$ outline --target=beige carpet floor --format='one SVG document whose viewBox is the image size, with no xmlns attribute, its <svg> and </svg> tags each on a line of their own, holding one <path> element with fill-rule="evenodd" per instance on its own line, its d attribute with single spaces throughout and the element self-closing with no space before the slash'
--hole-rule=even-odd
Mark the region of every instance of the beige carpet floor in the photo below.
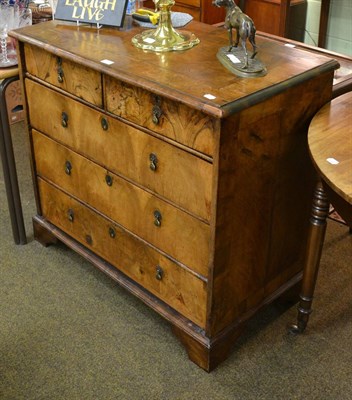
<svg viewBox="0 0 352 400">
<path fill-rule="evenodd" d="M 309 326 L 304 334 L 296 337 L 287 334 L 287 325 L 295 321 L 297 307 L 284 308 L 272 305 L 263 310 L 253 318 L 228 359 L 209 375 L 189 361 L 185 351 L 163 319 L 84 260 L 62 245 L 45 248 L 33 240 L 31 218 L 35 210 L 23 123 L 13 125 L 13 139 L 15 145 L 28 239 L 28 245 L 18 247 L 13 243 L 2 175 L 0 170 L 0 400 L 104 400 L 114 399 L 131 400 L 191 400 L 195 399 L 224 400 L 271 399 L 344 400 L 352 399 L 352 238 L 347 227 L 337 222 L 329 221 L 314 305 Z"/>
</svg>

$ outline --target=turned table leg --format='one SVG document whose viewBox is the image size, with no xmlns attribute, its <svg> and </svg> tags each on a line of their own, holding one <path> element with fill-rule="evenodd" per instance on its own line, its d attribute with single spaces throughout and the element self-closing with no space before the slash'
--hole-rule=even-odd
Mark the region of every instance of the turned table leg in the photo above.
<svg viewBox="0 0 352 400">
<path fill-rule="evenodd" d="M 26 244 L 27 242 L 20 196 L 17 174 L 10 128 L 7 111 L 6 94 L 6 90 L 9 84 L 19 79 L 17 72 L 15 72 L 15 75 L 3 79 L 0 83 L 0 152 L 4 178 L 9 210 L 12 227 L 13 237 L 16 244 Z"/>
<path fill-rule="evenodd" d="M 302 333 L 305 329 L 312 311 L 311 307 L 320 263 L 326 228 L 326 221 L 329 210 L 329 203 L 328 198 L 324 190 L 321 182 L 319 182 L 315 190 L 313 200 L 308 237 L 306 254 L 300 298 L 298 309 L 297 323 L 291 326 L 289 329 L 291 333 Z"/>
</svg>

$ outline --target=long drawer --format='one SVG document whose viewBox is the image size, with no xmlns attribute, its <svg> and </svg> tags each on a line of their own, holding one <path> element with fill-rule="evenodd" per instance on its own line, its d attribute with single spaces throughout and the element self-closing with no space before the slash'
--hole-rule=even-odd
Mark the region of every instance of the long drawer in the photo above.
<svg viewBox="0 0 352 400">
<path fill-rule="evenodd" d="M 93 211 L 43 180 L 39 179 L 38 183 L 41 200 L 43 216 L 55 225 L 97 254 L 179 312 L 201 327 L 205 326 L 206 312 L 206 283 L 193 274 L 173 262 L 155 250 L 126 232 L 117 225 L 102 217 Z"/>
<path fill-rule="evenodd" d="M 213 165 L 200 158 L 124 123 L 79 103 L 26 78 L 26 89 L 29 102 L 29 108 L 30 122 L 32 126 L 103 166 L 108 166 L 110 170 L 131 180 L 145 187 L 205 220 L 209 221 L 211 209 L 211 198 Z"/>
<path fill-rule="evenodd" d="M 24 48 L 26 60 L 26 68 L 29 73 L 44 81 L 83 99 L 96 106 L 102 107 L 102 79 L 100 73 L 76 63 L 70 61 L 56 56 L 38 47 L 26 44 Z"/>
<path fill-rule="evenodd" d="M 210 233 L 209 225 L 132 184 L 107 170 L 92 162 L 37 131 L 33 130 L 32 134 L 37 174 L 53 183 L 82 201 L 87 203 L 126 228 L 200 274 L 207 276 Z"/>
</svg>

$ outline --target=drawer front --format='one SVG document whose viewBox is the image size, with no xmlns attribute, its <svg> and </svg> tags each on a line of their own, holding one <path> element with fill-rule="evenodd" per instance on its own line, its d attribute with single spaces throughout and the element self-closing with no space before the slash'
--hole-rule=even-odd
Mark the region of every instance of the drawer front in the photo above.
<svg viewBox="0 0 352 400">
<path fill-rule="evenodd" d="M 104 98 L 107 111 L 143 126 L 156 132 L 172 139 L 186 146 L 210 156 L 214 156 L 215 142 L 215 138 L 219 131 L 220 127 L 220 121 L 201 112 L 174 101 L 156 96 L 145 90 L 126 84 L 108 76 L 104 76 Z"/>
<path fill-rule="evenodd" d="M 188 214 L 143 190 L 92 162 L 38 132 L 33 131 L 33 142 L 36 167 L 38 175 L 49 180 L 74 196 L 93 207 L 134 233 L 202 275 L 207 276 L 207 270 L 209 251 L 210 227 L 206 224 Z"/>
<path fill-rule="evenodd" d="M 204 328 L 206 315 L 206 283 L 168 259 L 152 248 L 127 233 L 122 229 L 70 197 L 66 195 L 61 191 L 39 178 L 38 182 L 43 214 L 45 218 L 93 251 L 159 298 L 198 325 Z"/>
<path fill-rule="evenodd" d="M 26 59 L 26 70 L 31 74 L 48 83 L 77 96 L 98 107 L 102 107 L 102 81 L 100 73 L 80 65 L 56 56 L 40 48 L 25 44 L 24 50 Z"/>
<path fill-rule="evenodd" d="M 26 78 L 26 88 L 29 105 L 30 122 L 32 126 L 98 163 L 109 168 L 113 172 L 124 176 L 166 198 L 194 214 L 209 221 L 211 208 L 212 164 L 174 146 L 123 123 L 116 119 L 105 115 L 65 96 L 42 86 Z M 65 117 L 67 122 L 62 122 Z"/>
</svg>

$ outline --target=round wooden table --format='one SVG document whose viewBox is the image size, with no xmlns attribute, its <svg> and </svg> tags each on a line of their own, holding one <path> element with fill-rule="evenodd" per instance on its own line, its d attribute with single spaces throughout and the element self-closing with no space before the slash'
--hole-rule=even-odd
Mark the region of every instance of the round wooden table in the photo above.
<svg viewBox="0 0 352 400">
<path fill-rule="evenodd" d="M 316 282 L 326 229 L 326 219 L 328 215 L 330 202 L 351 228 L 352 224 L 352 91 L 336 98 L 322 108 L 314 117 L 309 127 L 308 140 L 311 158 L 321 179 L 316 188 L 314 195 L 310 222 L 310 226 L 300 299 L 298 310 L 297 324 L 293 325 L 290 329 L 292 333 L 301 333 L 306 328 L 311 311 L 311 306 Z"/>
</svg>

